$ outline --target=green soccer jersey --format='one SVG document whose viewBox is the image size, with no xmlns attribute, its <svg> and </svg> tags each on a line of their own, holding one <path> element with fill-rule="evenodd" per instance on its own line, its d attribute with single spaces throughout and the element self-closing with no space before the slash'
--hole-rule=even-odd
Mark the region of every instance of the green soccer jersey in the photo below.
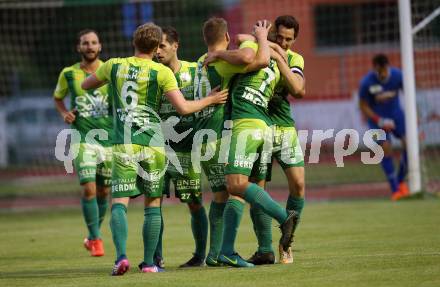
<svg viewBox="0 0 440 287">
<path fill-rule="evenodd" d="M 269 103 L 269 112 L 272 122 L 276 125 L 285 127 L 289 127 L 294 126 L 295 122 L 292 118 L 290 104 L 288 98 L 289 93 L 285 83 L 285 79 L 282 77 L 280 81 L 275 90 L 275 94 Z M 297 73 L 303 76 L 304 63 L 304 59 L 301 55 L 290 50 L 287 50 L 288 64 L 292 72 Z"/>
<path fill-rule="evenodd" d="M 194 81 L 195 99 L 200 99 L 206 97 L 210 93 L 212 88 L 219 86 L 222 89 L 228 88 L 231 80 L 235 74 L 241 74 L 246 72 L 246 66 L 242 65 L 234 65 L 222 60 L 217 61 L 210 64 L 207 67 L 203 66 L 203 62 L 206 56 L 206 54 L 198 58 L 196 76 Z M 215 130 L 219 139 L 221 136 L 221 131 L 223 130 L 225 111 L 225 106 L 223 103 L 222 105 L 210 106 L 197 113 L 196 130 L 205 129 Z M 249 41 L 245 41 L 240 45 L 240 49 L 247 47 L 251 48 L 257 51 L 258 47 L 256 43 Z"/>
<path fill-rule="evenodd" d="M 126 58 L 113 58 L 104 63 L 96 72 L 96 77 L 100 80 L 105 80 L 111 83 L 112 89 L 112 95 L 114 110 L 114 144 L 131 143 L 146 146 L 164 146 L 163 138 L 160 126 L 160 119 L 158 114 L 163 94 L 178 89 L 176 78 L 170 69 L 163 65 L 150 60 L 137 57 L 130 57 Z M 127 129 L 123 130 L 131 126 L 131 130 Z"/>
<path fill-rule="evenodd" d="M 257 71 L 241 75 L 238 76 L 234 81 L 232 90 L 231 105 L 231 120 L 244 119 L 259 119 L 264 121 L 267 125 L 271 125 L 271 120 L 268 111 L 268 104 L 274 93 L 276 85 L 280 82 L 280 72 L 275 61 L 271 59 L 268 67 Z"/>
<path fill-rule="evenodd" d="M 162 101 L 159 113 L 160 117 L 164 121 L 173 116 L 177 117 L 181 120 L 174 127 L 177 133 L 182 133 L 192 128 L 192 132 L 178 143 L 170 142 L 170 146 L 176 151 L 181 152 L 187 152 L 191 151 L 192 145 L 192 141 L 194 133 L 195 115 L 193 114 L 182 116 L 179 115 L 173 105 L 169 102 L 168 98 L 164 95 Z M 175 75 L 179 88 L 186 100 L 194 100 L 194 81 L 197 65 L 198 64 L 194 62 L 180 61 L 180 69 L 175 74 Z"/>
<path fill-rule="evenodd" d="M 77 109 L 76 119 L 71 126 L 80 132 L 81 138 L 81 142 L 85 143 L 85 139 L 88 132 L 93 129 L 104 129 L 108 134 L 108 140 L 101 140 L 97 137 L 94 139 L 103 146 L 111 146 L 112 124 L 112 112 L 109 94 L 110 85 L 105 85 L 97 89 L 86 91 L 81 88 L 81 84 L 88 75 L 85 71 L 80 68 L 80 63 L 77 63 L 69 67 L 63 69 L 59 76 L 56 88 L 53 95 L 55 99 L 63 100 L 68 94 L 70 95 L 71 109 Z M 102 66 L 103 62 L 100 62 L 100 66 Z"/>
</svg>

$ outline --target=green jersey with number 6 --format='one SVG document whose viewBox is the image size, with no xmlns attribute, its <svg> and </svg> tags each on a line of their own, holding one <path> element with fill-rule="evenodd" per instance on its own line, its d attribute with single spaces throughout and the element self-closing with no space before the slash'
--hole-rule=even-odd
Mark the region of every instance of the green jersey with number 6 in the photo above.
<svg viewBox="0 0 440 287">
<path fill-rule="evenodd" d="M 59 76 L 56 88 L 53 95 L 55 99 L 63 100 L 70 93 L 70 103 L 71 109 L 76 109 L 76 119 L 71 126 L 81 134 L 81 142 L 85 142 L 85 139 L 88 132 L 93 129 L 104 129 L 108 134 L 108 140 L 101 140 L 97 137 L 93 138 L 99 143 L 104 146 L 111 146 L 112 124 L 112 112 L 109 94 L 110 85 L 105 85 L 97 89 L 86 91 L 81 88 L 81 84 L 88 75 L 85 71 L 80 68 L 80 63 L 77 63 L 69 67 L 63 69 Z M 100 60 L 100 66 L 104 63 Z"/>
<path fill-rule="evenodd" d="M 280 80 L 280 72 L 275 61 L 271 59 L 268 67 L 257 71 L 241 75 L 238 76 L 234 81 L 232 91 L 230 116 L 232 120 L 243 119 L 259 119 L 264 121 L 269 127 L 272 123 L 268 111 L 268 104 L 275 91 L 276 86 Z"/>
<path fill-rule="evenodd" d="M 222 60 L 219 60 L 208 65 L 207 67 L 203 66 L 203 62 L 206 56 L 206 54 L 198 59 L 196 77 L 194 81 L 195 95 L 195 99 L 200 99 L 208 96 L 212 89 L 218 86 L 222 89 L 228 88 L 231 80 L 235 74 L 242 74 L 246 72 L 246 66 L 242 65 L 234 65 Z M 196 130 L 205 129 L 215 130 L 219 139 L 221 136 L 221 131 L 223 130 L 225 111 L 225 106 L 223 103 L 222 105 L 210 106 L 195 114 L 197 118 Z M 255 43 L 250 41 L 246 41 L 241 44 L 239 48 L 251 48 L 256 52 L 259 46 Z"/>
<path fill-rule="evenodd" d="M 269 112 L 272 121 L 275 125 L 285 127 L 289 127 L 294 126 L 295 122 L 292 118 L 290 104 L 288 98 L 289 93 L 283 76 L 280 81 L 275 90 L 275 94 L 269 103 Z M 293 73 L 297 73 L 302 77 L 304 77 L 303 73 L 304 65 L 304 60 L 302 56 L 290 50 L 287 50 L 288 62 L 289 67 Z"/>
<path fill-rule="evenodd" d="M 177 143 L 170 141 L 170 145 L 174 150 L 183 152 L 187 151 L 191 151 L 195 120 L 195 115 L 193 114 L 183 116 L 179 115 L 173 105 L 169 101 L 167 97 L 163 96 L 159 114 L 162 120 L 166 120 L 170 117 L 175 116 L 180 120 L 174 127 L 177 133 L 182 133 L 192 128 L 193 129 L 191 133 L 183 139 Z M 175 74 L 178 86 L 183 95 L 186 100 L 194 100 L 194 81 L 197 65 L 198 64 L 194 62 L 180 61 L 180 69 Z"/>
<path fill-rule="evenodd" d="M 163 94 L 173 90 L 178 90 L 177 81 L 172 71 L 167 67 L 151 60 L 137 57 L 129 57 L 127 58 L 113 58 L 104 63 L 96 72 L 96 77 L 100 80 L 105 80 L 111 83 L 112 87 L 112 95 L 115 113 L 114 136 L 114 144 L 136 144 L 144 146 L 164 146 L 163 137 L 160 126 L 160 119 L 158 114 Z"/>
</svg>

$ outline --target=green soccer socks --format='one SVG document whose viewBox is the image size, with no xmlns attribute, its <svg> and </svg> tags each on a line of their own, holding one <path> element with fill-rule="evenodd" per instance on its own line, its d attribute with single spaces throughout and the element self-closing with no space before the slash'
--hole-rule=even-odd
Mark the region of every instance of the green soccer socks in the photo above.
<svg viewBox="0 0 440 287">
<path fill-rule="evenodd" d="M 116 258 L 120 258 L 122 255 L 126 256 L 126 245 L 128 233 L 127 212 L 127 208 L 123 204 L 119 203 L 112 204 L 111 213 L 110 226 L 112 234 L 113 241 L 116 249 Z"/>
<path fill-rule="evenodd" d="M 258 206 L 267 214 L 278 221 L 279 224 L 283 224 L 287 220 L 288 216 L 287 210 L 280 206 L 277 202 L 273 200 L 267 192 L 259 186 L 251 182 L 246 189 L 244 195 L 244 199 L 253 206 Z"/>
<path fill-rule="evenodd" d="M 210 240 L 209 255 L 215 259 L 219 256 L 220 251 L 222 242 L 223 226 L 223 214 L 226 204 L 227 203 L 219 203 L 212 201 L 210 206 L 209 215 L 210 236 Z"/>
<path fill-rule="evenodd" d="M 235 253 L 234 249 L 234 245 L 236 237 L 243 213 L 244 205 L 241 201 L 234 199 L 229 199 L 226 204 L 224 211 L 223 218 L 224 223 L 223 228 L 223 240 L 222 245 L 221 254 L 226 255 L 231 255 Z"/>
<path fill-rule="evenodd" d="M 191 212 L 191 225 L 193 236 L 195 241 L 196 249 L 194 255 L 199 258 L 204 259 L 206 254 L 206 250 L 208 231 L 208 220 L 205 209 L 203 206 L 195 212 Z"/>
<path fill-rule="evenodd" d="M 159 259 L 157 258 L 163 259 L 163 238 L 164 226 L 164 222 L 162 214 L 162 208 L 161 210 L 161 226 L 158 243 L 156 249 L 154 256 L 155 259 Z"/>
<path fill-rule="evenodd" d="M 287 201 L 287 203 L 286 208 L 289 210 L 293 210 L 297 213 L 298 221 L 299 222 L 303 208 L 305 203 L 305 199 L 301 197 L 292 197 L 290 194 Z M 298 224 L 297 224 L 295 227 L 295 230 L 298 225 Z"/>
<path fill-rule="evenodd" d="M 99 227 L 101 227 L 101 225 L 104 219 L 106 212 L 108 208 L 108 197 L 101 197 L 97 196 L 97 200 L 99 219 Z"/>
<path fill-rule="evenodd" d="M 255 233 L 257 237 L 258 243 L 258 253 L 264 253 L 273 252 L 272 243 L 272 218 L 268 215 L 257 205 L 253 205 L 250 209 L 250 215 L 252 220 Z"/>
<path fill-rule="evenodd" d="M 158 243 L 161 230 L 161 224 L 162 220 L 161 215 L 161 207 L 145 207 L 144 212 L 143 238 L 144 246 L 144 263 L 148 265 L 154 265 L 154 254 L 156 250 Z"/>
<path fill-rule="evenodd" d="M 99 223 L 99 217 L 98 206 L 96 197 L 93 198 L 89 200 L 82 198 L 81 197 L 81 201 L 82 211 L 89 233 L 88 239 L 92 240 L 100 238 Z"/>
</svg>

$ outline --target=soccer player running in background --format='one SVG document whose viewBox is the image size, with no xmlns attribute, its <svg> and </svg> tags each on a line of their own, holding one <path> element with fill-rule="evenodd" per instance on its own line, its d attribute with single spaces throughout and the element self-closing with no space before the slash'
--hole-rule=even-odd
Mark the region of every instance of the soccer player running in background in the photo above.
<svg viewBox="0 0 440 287">
<path fill-rule="evenodd" d="M 399 90 L 403 90 L 403 83 L 402 74 L 400 70 L 394 67 L 390 67 L 389 61 L 386 55 L 382 54 L 377 54 L 372 60 L 373 69 L 361 80 L 359 92 L 360 102 L 360 109 L 362 113 L 367 119 L 368 124 L 371 129 L 383 129 L 386 133 L 386 139 L 377 142 L 382 146 L 384 153 L 384 157 L 381 163 L 382 167 L 390 185 L 392 193 L 391 199 L 396 200 L 409 195 L 409 189 L 404 181 L 407 173 L 407 159 L 405 135 L 405 124 L 404 113 L 400 105 L 399 96 Z M 399 169 L 396 176 L 392 155 L 391 134 L 401 141 L 402 149 Z"/>
<path fill-rule="evenodd" d="M 173 126 L 177 133 L 182 134 L 186 132 L 186 136 L 178 142 L 169 141 L 171 148 L 176 152 L 177 158 L 182 168 L 183 174 L 180 173 L 174 165 L 169 164 L 165 177 L 164 193 L 169 193 L 171 180 L 174 186 L 176 196 L 182 202 L 187 203 L 191 214 L 191 226 L 193 237 L 195 241 L 195 251 L 193 257 L 179 267 L 192 267 L 203 266 L 205 261 L 208 230 L 208 218 L 204 207 L 202 204 L 201 181 L 201 173 L 195 171 L 191 162 L 191 153 L 195 129 L 193 127 L 196 121 L 195 115 L 180 116 L 165 96 L 163 99 L 159 113 L 163 121 L 167 120 L 171 117 L 178 117 L 179 122 Z M 177 53 L 179 46 L 179 36 L 177 31 L 172 27 L 164 27 L 163 32 L 162 41 L 157 51 L 157 60 L 171 69 L 175 75 L 179 88 L 186 100 L 194 100 L 194 80 L 197 67 L 197 63 L 179 60 Z M 160 261 L 162 257 L 162 237 L 159 242 L 156 254 L 157 261 Z M 227 95 L 227 89 L 220 92 Z M 215 93 L 214 88 L 211 92 Z M 189 133 L 186 131 L 193 130 Z M 163 234 L 163 227 L 161 234 Z"/>
<path fill-rule="evenodd" d="M 72 148 L 80 150 L 74 161 L 74 165 L 82 187 L 81 203 L 83 215 L 90 235 L 84 239 L 84 247 L 90 251 L 91 256 L 104 256 L 104 250 L 100 230 L 101 225 L 108 206 L 108 197 L 111 181 L 111 145 L 112 123 L 112 111 L 109 94 L 109 86 L 105 85 L 95 90 L 86 91 L 81 88 L 82 81 L 89 75 L 95 72 L 103 63 L 99 58 L 101 46 L 97 32 L 90 29 L 79 31 L 77 38 L 77 51 L 81 56 L 81 62 L 65 68 L 60 73 L 54 95 L 55 106 L 65 122 L 69 124 L 81 134 L 80 142 L 72 144 Z M 95 143 L 86 142 L 86 136 L 88 132 L 95 129 L 102 129 L 108 134 L 108 138 L 94 138 Z M 69 93 L 71 110 L 67 110 L 63 100 Z"/>
<path fill-rule="evenodd" d="M 210 151 L 214 153 L 211 159 L 202 161 L 201 165 L 208 179 L 211 189 L 214 194 L 209 210 L 210 242 L 209 251 L 205 261 L 208 266 L 219 266 L 222 264 L 217 261 L 221 249 L 223 226 L 223 212 L 225 208 L 228 197 L 228 193 L 226 189 L 224 167 L 225 160 L 221 158 L 221 141 L 225 122 L 224 118 L 225 114 L 225 105 L 220 105 L 213 107 L 209 107 L 196 114 L 197 118 L 195 128 L 195 132 L 206 130 L 215 131 L 217 138 L 205 140 L 200 147 L 203 153 Z M 212 88 L 220 86 L 221 90 L 228 88 L 231 80 L 234 75 L 251 71 L 257 70 L 263 67 L 267 66 L 261 54 L 256 52 L 255 43 L 247 42 L 240 46 L 240 49 L 233 52 L 243 58 L 249 65 L 236 65 L 230 64 L 224 61 L 217 61 L 205 66 L 204 61 L 208 54 L 203 55 L 198 59 L 195 83 L 195 95 L 196 99 L 203 99 L 209 94 Z M 203 37 L 209 53 L 225 51 L 228 47 L 230 42 L 227 23 L 223 18 L 212 17 L 203 24 Z"/>
<path fill-rule="evenodd" d="M 89 89 L 96 88 L 106 83 L 111 83 L 114 108 L 116 112 L 114 116 L 113 166 L 112 171 L 112 203 L 110 224 L 114 243 L 116 250 L 116 261 L 111 275 L 122 275 L 128 271 L 130 265 L 126 255 L 127 228 L 127 209 L 130 198 L 144 194 L 144 203 L 145 207 L 143 231 L 144 257 L 139 267 L 142 272 L 146 273 L 163 271 L 155 265 L 153 257 L 158 243 L 162 220 L 161 211 L 161 200 L 164 182 L 162 174 L 166 168 L 166 160 L 163 135 L 160 126 L 160 119 L 157 113 L 160 108 L 161 99 L 164 94 L 176 109 L 178 113 L 184 115 L 193 113 L 213 104 L 224 103 L 227 97 L 223 95 L 210 96 L 198 101 L 186 101 L 179 89 L 175 76 L 169 68 L 152 60 L 162 39 L 162 30 L 151 22 L 138 27 L 133 36 L 134 56 L 126 58 L 113 58 L 104 63 L 96 72 L 85 80 L 82 85 L 82 89 Z"/>
</svg>

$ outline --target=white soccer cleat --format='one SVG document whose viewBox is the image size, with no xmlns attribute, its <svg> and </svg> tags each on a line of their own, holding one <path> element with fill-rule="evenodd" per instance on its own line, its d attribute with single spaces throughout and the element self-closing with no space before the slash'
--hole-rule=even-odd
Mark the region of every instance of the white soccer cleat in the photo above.
<svg viewBox="0 0 440 287">
<path fill-rule="evenodd" d="M 280 264 L 292 264 L 293 262 L 293 258 L 292 249 L 290 246 L 287 251 L 284 251 L 282 247 L 283 246 L 280 246 L 279 251 L 279 260 Z"/>
</svg>

